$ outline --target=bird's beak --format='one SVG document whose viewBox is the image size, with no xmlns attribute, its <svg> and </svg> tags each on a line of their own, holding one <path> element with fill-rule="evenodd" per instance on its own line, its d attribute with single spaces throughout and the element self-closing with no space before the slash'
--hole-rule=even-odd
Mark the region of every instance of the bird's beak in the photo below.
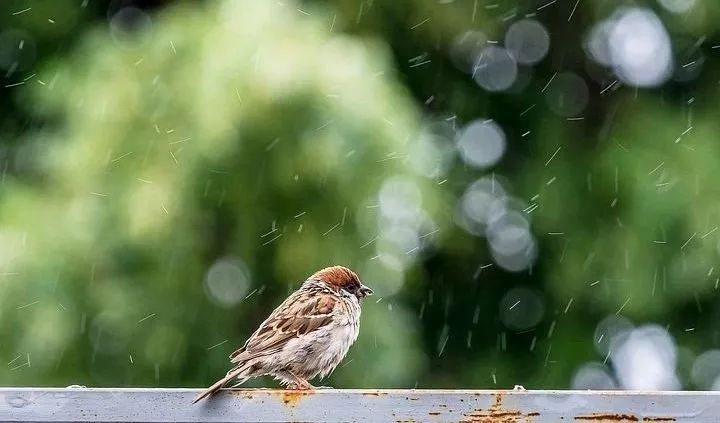
<svg viewBox="0 0 720 423">
<path fill-rule="evenodd" d="M 357 291 L 358 295 L 359 298 L 363 298 L 365 297 L 373 294 L 373 290 L 363 284 L 361 284 L 361 288 Z"/>
</svg>

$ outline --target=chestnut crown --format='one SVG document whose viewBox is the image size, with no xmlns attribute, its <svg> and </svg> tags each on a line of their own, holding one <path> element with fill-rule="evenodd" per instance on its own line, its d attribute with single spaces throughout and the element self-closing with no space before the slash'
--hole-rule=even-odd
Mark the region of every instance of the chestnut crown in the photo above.
<svg viewBox="0 0 720 423">
<path fill-rule="evenodd" d="M 336 265 L 322 269 L 313 274 L 310 279 L 322 281 L 334 289 L 338 290 L 342 289 L 360 298 L 370 295 L 372 295 L 373 291 L 362 283 L 356 273 L 348 268 L 343 266 Z"/>
</svg>

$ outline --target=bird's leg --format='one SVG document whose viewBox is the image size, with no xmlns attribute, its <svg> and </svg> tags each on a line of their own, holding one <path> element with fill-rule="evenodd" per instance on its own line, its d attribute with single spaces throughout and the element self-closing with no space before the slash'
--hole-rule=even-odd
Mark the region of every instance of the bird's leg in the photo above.
<svg viewBox="0 0 720 423">
<path fill-rule="evenodd" d="M 292 382 L 288 383 L 287 388 L 289 390 L 311 390 L 316 389 L 308 381 L 294 374 L 292 371 L 286 370 L 287 374 L 292 378 Z"/>
<path fill-rule="evenodd" d="M 316 388 L 309 383 L 309 382 L 304 379 L 300 378 L 298 378 L 295 382 L 288 384 L 287 389 L 290 390 L 313 390 Z"/>
</svg>

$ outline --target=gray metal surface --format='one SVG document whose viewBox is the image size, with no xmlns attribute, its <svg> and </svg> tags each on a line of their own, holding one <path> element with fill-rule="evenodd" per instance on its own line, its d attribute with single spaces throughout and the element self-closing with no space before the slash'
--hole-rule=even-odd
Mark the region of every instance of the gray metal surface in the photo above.
<svg viewBox="0 0 720 423">
<path fill-rule="evenodd" d="M 720 392 L 534 391 L 408 390 L 319 390 L 312 392 L 272 390 L 224 390 L 207 400 L 196 404 L 190 403 L 201 390 L 191 389 L 9 388 L 0 388 L 0 421 L 47 422 L 87 421 L 102 422 L 273 422 L 284 421 L 329 422 L 531 422 L 539 423 L 578 422 L 720 422 Z"/>
</svg>

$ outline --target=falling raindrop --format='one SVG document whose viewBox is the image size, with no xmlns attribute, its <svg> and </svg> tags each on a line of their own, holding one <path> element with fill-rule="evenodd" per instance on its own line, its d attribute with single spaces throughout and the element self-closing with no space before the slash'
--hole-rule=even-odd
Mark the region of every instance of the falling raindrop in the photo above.
<svg viewBox="0 0 720 423">
<path fill-rule="evenodd" d="M 10 74 L 17 72 L 26 70 L 31 67 L 35 60 L 36 54 L 36 47 L 32 36 L 24 31 L 12 29 L 10 29 L 0 32 L 0 69 L 6 70 Z"/>
</svg>

